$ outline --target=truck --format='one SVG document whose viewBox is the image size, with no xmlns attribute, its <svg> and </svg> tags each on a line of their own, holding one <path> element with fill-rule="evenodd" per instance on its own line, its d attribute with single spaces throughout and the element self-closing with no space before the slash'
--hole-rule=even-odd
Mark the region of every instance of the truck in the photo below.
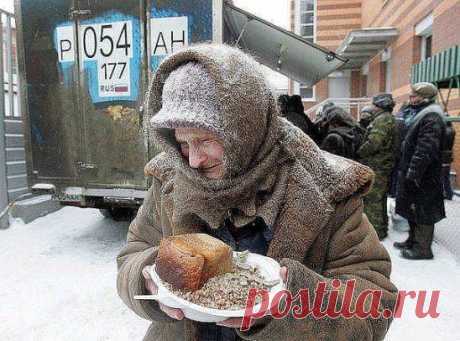
<svg viewBox="0 0 460 341">
<path fill-rule="evenodd" d="M 26 144 L 26 158 L 28 182 L 33 191 L 50 193 L 64 205 L 98 208 L 106 215 L 116 217 L 123 211 L 134 210 L 141 204 L 150 184 L 143 172 L 144 165 L 159 152 L 149 138 L 148 115 L 144 102 L 149 83 L 162 60 L 171 53 L 192 44 L 203 42 L 225 43 L 236 46 L 253 55 L 264 65 L 306 85 L 312 85 L 342 66 L 347 61 L 334 53 L 234 6 L 231 1 L 212 0 L 15 0 L 17 20 L 18 62 Z"/>
</svg>

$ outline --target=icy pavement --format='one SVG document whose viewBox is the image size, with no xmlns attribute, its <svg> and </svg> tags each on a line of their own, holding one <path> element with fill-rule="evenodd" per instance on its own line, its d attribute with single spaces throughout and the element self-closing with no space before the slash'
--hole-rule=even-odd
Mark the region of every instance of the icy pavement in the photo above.
<svg viewBox="0 0 460 341">
<path fill-rule="evenodd" d="M 148 324 L 126 308 L 116 294 L 116 270 L 115 257 L 124 244 L 128 225 L 103 218 L 97 210 L 66 207 L 61 210 L 26 225 L 16 222 L 8 230 L 0 231 L 0 340 L 67 341 L 130 341 L 141 340 Z M 384 243 L 393 258 L 393 280 L 400 290 L 442 290 L 438 310 L 440 316 L 436 319 L 418 319 L 414 312 L 415 303 L 408 299 L 402 318 L 394 321 L 386 340 L 439 340 L 448 341 L 458 339 L 458 307 L 460 300 L 457 290 L 460 286 L 460 269 L 453 256 L 444 246 L 434 243 L 435 261 L 411 261 L 403 260 L 392 246 L 392 241 L 404 239 L 405 233 L 393 231 Z M 451 204 L 449 210 L 458 210 L 457 206 Z M 459 226 L 460 219 L 450 223 Z"/>
<path fill-rule="evenodd" d="M 450 201 L 445 201 L 446 208 L 447 218 L 436 224 L 435 233 L 435 239 L 453 253 L 456 258 L 456 262 L 460 264 L 460 196 L 454 196 L 454 200 Z"/>
<path fill-rule="evenodd" d="M 392 259 L 392 274 L 391 278 L 399 290 L 409 291 L 413 290 L 417 292 L 427 290 L 426 300 L 423 311 L 427 312 L 433 290 L 440 290 L 439 302 L 437 310 L 439 317 L 435 319 L 429 318 L 417 318 L 415 313 L 416 299 L 407 298 L 401 318 L 395 319 L 387 335 L 386 340 L 399 340 L 448 341 L 459 340 L 458 325 L 458 315 L 460 311 L 460 297 L 459 293 L 460 283 L 460 264 L 456 262 L 455 256 L 445 247 L 444 238 L 440 241 L 434 241 L 433 246 L 434 260 L 428 260 L 411 261 L 400 257 L 400 251 L 393 247 L 393 242 L 407 239 L 407 233 L 394 230 L 390 230 L 390 235 L 382 242 L 389 252 Z M 447 218 L 435 226 L 435 234 L 438 238 L 438 232 L 443 231 L 440 237 L 451 236 L 451 241 L 459 236 L 457 232 L 460 225 L 460 202 L 446 202 Z M 457 252 L 460 248 L 460 239 L 456 247 Z M 456 231 L 451 231 L 454 226 Z"/>
</svg>

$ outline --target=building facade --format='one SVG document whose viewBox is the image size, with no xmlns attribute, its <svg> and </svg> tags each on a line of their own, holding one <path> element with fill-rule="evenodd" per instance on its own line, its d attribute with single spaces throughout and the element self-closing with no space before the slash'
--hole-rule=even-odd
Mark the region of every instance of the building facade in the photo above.
<svg viewBox="0 0 460 341">
<path fill-rule="evenodd" d="M 455 58 L 459 58 L 460 44 L 460 1 L 454 0 L 290 0 L 289 13 L 289 25 L 291 30 L 320 45 L 347 57 L 349 61 L 346 66 L 318 83 L 312 88 L 305 88 L 291 80 L 288 92 L 302 95 L 307 113 L 314 114 L 314 110 L 326 99 L 354 99 L 369 98 L 378 93 L 391 91 L 397 103 L 397 108 L 409 98 L 410 85 L 414 78 L 414 65 L 437 58 L 443 52 L 450 54 L 456 52 Z M 460 116 L 460 90 L 457 77 L 441 91 L 440 102 L 446 104 L 447 111 L 453 116 Z M 460 175 L 460 124 L 456 123 L 457 136 L 455 148 L 454 170 Z M 460 185 L 460 176 L 457 176 L 457 185 Z M 449 91 L 448 86 L 455 88 Z"/>
</svg>

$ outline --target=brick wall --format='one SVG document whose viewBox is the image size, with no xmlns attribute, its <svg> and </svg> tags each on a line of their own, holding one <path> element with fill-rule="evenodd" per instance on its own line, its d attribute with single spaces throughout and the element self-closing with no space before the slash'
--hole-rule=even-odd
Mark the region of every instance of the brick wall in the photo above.
<svg viewBox="0 0 460 341">
<path fill-rule="evenodd" d="M 433 51 L 436 53 L 457 44 L 460 44 L 460 1 L 456 0 L 452 0 L 448 1 L 442 1 L 441 4 L 434 9 L 433 14 L 435 18 L 433 26 L 433 35 L 435 39 L 433 41 Z M 440 37 L 440 39 L 436 39 L 436 37 Z"/>
<path fill-rule="evenodd" d="M 342 41 L 351 30 L 361 28 L 361 8 L 362 0 L 317 0 L 317 30 L 316 43 L 330 50 L 334 51 L 338 48 Z M 325 83 L 317 86 L 317 97 L 318 103 L 329 98 L 328 87 L 328 80 L 327 79 L 319 83 Z M 351 92 L 353 97 L 354 90 L 359 84 L 359 79 L 351 79 Z"/>
<path fill-rule="evenodd" d="M 361 28 L 361 0 L 317 0 L 317 33 L 316 40 L 318 44 L 331 50 L 335 51 L 350 30 Z"/>
<path fill-rule="evenodd" d="M 359 70 L 355 70 L 351 72 L 351 92 L 350 90 L 351 97 L 352 97 L 356 98 L 361 96 L 361 74 Z"/>
<path fill-rule="evenodd" d="M 366 92 L 367 96 L 371 97 L 376 94 L 380 92 L 382 78 L 381 80 L 382 66 L 380 59 L 380 57 L 374 57 L 369 63 L 369 69 L 367 79 L 367 90 Z"/>
<path fill-rule="evenodd" d="M 392 68 L 391 73 L 392 79 L 391 81 L 393 89 L 400 89 L 410 83 L 411 71 L 412 65 L 418 63 L 420 60 L 420 52 L 421 38 L 417 36 L 413 36 L 401 45 L 393 44 L 392 51 Z M 398 101 L 406 100 L 398 97 L 402 95 L 400 94 L 394 97 Z M 404 93 L 403 96 L 408 94 Z"/>
</svg>

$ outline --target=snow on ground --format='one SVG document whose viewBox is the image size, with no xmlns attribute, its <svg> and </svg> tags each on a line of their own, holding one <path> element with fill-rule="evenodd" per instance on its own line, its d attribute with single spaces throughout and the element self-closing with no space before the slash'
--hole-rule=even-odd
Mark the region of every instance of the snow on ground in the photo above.
<svg viewBox="0 0 460 341">
<path fill-rule="evenodd" d="M 8 230 L 0 231 L 0 340 L 68 341 L 75 340 L 95 341 L 110 340 L 141 340 L 148 323 L 127 309 L 116 294 L 116 255 L 123 246 L 129 223 L 104 219 L 98 210 L 67 207 L 27 225 L 16 222 Z"/>
<path fill-rule="evenodd" d="M 67 341 L 103 341 L 130 341 L 141 340 L 148 325 L 147 321 L 143 320 L 127 309 L 118 297 L 116 291 L 116 268 L 115 257 L 124 244 L 128 223 L 115 222 L 103 218 L 97 210 L 66 207 L 61 210 L 26 225 L 16 222 L 7 230 L 0 231 L 0 340 Z M 438 310 L 440 316 L 436 319 L 418 319 L 414 314 L 415 300 L 408 299 L 402 318 L 395 320 L 385 340 L 439 340 L 448 341 L 458 339 L 458 317 L 460 298 L 456 290 L 460 287 L 459 266 L 452 255 L 438 243 L 434 245 L 435 260 L 411 262 L 399 257 L 399 252 L 392 247 L 392 242 L 406 238 L 404 233 L 393 231 L 384 243 L 393 258 L 393 270 L 392 279 L 399 289 L 410 290 L 442 290 Z"/>
<path fill-rule="evenodd" d="M 395 319 L 387 335 L 386 340 L 404 340 L 449 341 L 458 340 L 458 318 L 460 298 L 458 290 L 460 286 L 460 266 L 455 260 L 454 256 L 437 242 L 433 242 L 433 252 L 436 260 L 428 261 L 410 261 L 400 257 L 400 251 L 392 247 L 393 241 L 402 241 L 406 239 L 407 233 L 398 232 L 393 230 L 383 243 L 391 255 L 393 268 L 391 278 L 399 290 L 412 291 L 427 291 L 426 300 L 423 312 L 428 311 L 432 291 L 440 290 L 438 309 L 439 317 L 434 319 L 428 317 L 421 319 L 415 315 L 416 299 L 407 298 L 401 318 Z"/>
</svg>

